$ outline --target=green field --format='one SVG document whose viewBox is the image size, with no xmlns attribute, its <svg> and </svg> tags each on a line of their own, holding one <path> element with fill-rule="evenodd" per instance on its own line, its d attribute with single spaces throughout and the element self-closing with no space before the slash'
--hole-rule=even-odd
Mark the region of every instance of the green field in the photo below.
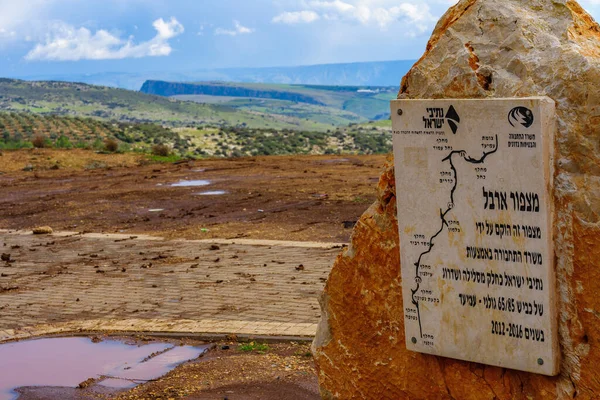
<svg viewBox="0 0 600 400">
<path fill-rule="evenodd" d="M 299 118 L 306 118 L 336 125 L 346 123 L 389 118 L 389 101 L 396 98 L 398 88 L 394 87 L 327 86 L 250 83 L 208 82 L 186 83 L 155 81 L 147 81 L 142 87 L 141 92 L 207 104 L 216 103 L 233 107 L 239 110 L 256 110 L 273 115 L 297 116 Z M 322 116 L 331 115 L 331 120 Z M 282 108 L 291 108 L 291 110 L 282 110 Z M 313 114 L 320 118 L 312 118 Z"/>
<path fill-rule="evenodd" d="M 326 131 L 336 125 L 344 125 L 361 118 L 346 113 L 347 118 L 336 111 L 332 113 L 332 118 L 307 118 L 289 113 L 264 113 L 265 107 L 245 110 L 234 105 L 220 104 L 201 104 L 173 99 L 132 91 L 75 83 L 53 82 L 30 82 L 8 79 L 0 79 L 0 111 L 27 112 L 45 115 L 54 115 L 78 117 L 89 117 L 109 121 L 127 123 L 155 123 L 170 127 L 198 126 L 204 125 L 233 126 L 255 128 L 306 130 L 315 131 Z M 327 114 L 327 109 L 315 113 Z"/>
</svg>

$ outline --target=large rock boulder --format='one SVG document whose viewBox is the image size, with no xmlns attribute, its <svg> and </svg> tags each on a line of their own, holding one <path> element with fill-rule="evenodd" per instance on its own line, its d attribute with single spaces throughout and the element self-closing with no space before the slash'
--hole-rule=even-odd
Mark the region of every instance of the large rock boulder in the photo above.
<svg viewBox="0 0 600 400">
<path fill-rule="evenodd" d="M 600 27 L 575 1 L 558 0 L 462 0 L 445 14 L 438 23 L 423 56 L 403 79 L 399 98 L 464 98 L 550 96 L 557 104 L 558 125 L 555 146 L 555 241 L 560 340 L 562 357 L 560 376 L 549 377 L 410 352 L 405 347 L 393 163 L 387 164 L 378 186 L 379 198 L 361 218 L 353 233 L 350 247 L 337 258 L 322 297 L 322 318 L 313 347 L 323 398 L 356 399 L 587 399 L 600 398 L 600 268 Z"/>
</svg>

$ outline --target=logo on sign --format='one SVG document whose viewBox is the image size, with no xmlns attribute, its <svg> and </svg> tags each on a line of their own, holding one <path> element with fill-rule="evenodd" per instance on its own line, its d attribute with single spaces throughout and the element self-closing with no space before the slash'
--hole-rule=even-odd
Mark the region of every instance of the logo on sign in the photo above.
<svg viewBox="0 0 600 400">
<path fill-rule="evenodd" d="M 424 125 L 425 129 L 441 129 L 447 121 L 453 133 L 456 134 L 458 130 L 458 126 L 460 122 L 460 118 L 454 107 L 451 105 L 446 113 L 443 108 L 427 108 L 428 115 L 423 117 Z"/>
<path fill-rule="evenodd" d="M 448 121 L 448 123 L 454 135 L 456 133 L 458 129 L 458 125 L 460 122 L 460 118 L 458 114 L 452 105 L 451 105 L 446 114 L 446 117 Z"/>
<path fill-rule="evenodd" d="M 525 107 L 515 107 L 509 112 L 508 119 L 509 123 L 514 127 L 518 125 L 528 128 L 533 125 L 534 119 L 533 112 L 529 109 Z"/>
</svg>

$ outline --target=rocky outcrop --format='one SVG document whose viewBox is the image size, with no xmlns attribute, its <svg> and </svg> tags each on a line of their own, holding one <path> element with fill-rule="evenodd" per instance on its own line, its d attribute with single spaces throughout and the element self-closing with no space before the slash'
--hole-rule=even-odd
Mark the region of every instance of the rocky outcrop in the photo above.
<svg viewBox="0 0 600 400">
<path fill-rule="evenodd" d="M 140 89 L 141 93 L 152 94 L 162 96 L 189 95 L 199 95 L 222 96 L 248 98 L 255 98 L 284 100 L 315 105 L 326 105 L 326 104 L 310 96 L 289 91 L 262 89 L 253 88 L 242 85 L 215 83 L 184 83 L 147 80 Z"/>
<path fill-rule="evenodd" d="M 409 352 L 405 347 L 393 163 L 387 164 L 378 186 L 379 198 L 361 218 L 354 230 L 350 247 L 337 258 L 322 297 L 323 316 L 313 347 L 323 398 L 432 399 L 589 399 L 600 397 L 600 373 L 596 367 L 600 359 L 600 248 L 600 27 L 576 2 L 561 0 L 462 0 L 445 14 L 438 23 L 422 57 L 403 79 L 399 98 L 466 98 L 548 96 L 556 101 L 558 122 L 555 144 L 555 241 L 560 340 L 562 359 L 560 376 L 549 377 Z"/>
</svg>

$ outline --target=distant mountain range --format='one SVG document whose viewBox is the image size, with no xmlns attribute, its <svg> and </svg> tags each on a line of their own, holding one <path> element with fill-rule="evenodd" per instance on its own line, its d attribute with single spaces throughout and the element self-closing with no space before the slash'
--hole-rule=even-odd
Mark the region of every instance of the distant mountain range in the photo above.
<svg viewBox="0 0 600 400">
<path fill-rule="evenodd" d="M 85 83 L 89 84 L 121 88 L 138 91 L 147 80 L 157 80 L 175 82 L 219 81 L 228 82 L 295 84 L 322 85 L 399 86 L 402 78 L 415 62 L 415 60 L 399 60 L 395 61 L 367 62 L 338 64 L 329 64 L 289 67 L 247 68 L 206 69 L 184 72 L 155 72 L 125 73 L 113 72 L 79 75 L 44 75 L 21 77 L 26 80 L 48 80 Z"/>
</svg>

